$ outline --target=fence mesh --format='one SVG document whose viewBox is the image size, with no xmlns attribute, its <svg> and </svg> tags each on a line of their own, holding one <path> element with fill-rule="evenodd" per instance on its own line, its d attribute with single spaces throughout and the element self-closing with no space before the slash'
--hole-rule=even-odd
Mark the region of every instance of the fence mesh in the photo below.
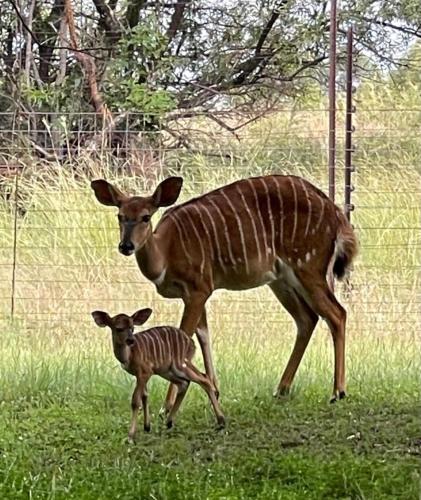
<svg viewBox="0 0 421 500">
<path fill-rule="evenodd" d="M 147 306 L 154 308 L 156 322 L 178 323 L 181 317 L 181 302 L 160 298 L 153 285 L 140 274 L 134 259 L 121 256 L 117 250 L 119 237 L 115 210 L 98 205 L 88 184 L 91 178 L 106 176 L 131 193 L 149 194 L 161 178 L 174 173 L 185 177 L 182 200 L 243 177 L 274 173 L 302 175 L 327 193 L 327 109 L 283 109 L 256 120 L 224 113 L 216 120 L 201 116 L 157 123 L 147 131 L 145 115 L 131 114 L 117 117 L 112 129 L 106 126 L 93 114 L 67 115 L 58 114 L 2 115 L 0 119 L 1 196 L 0 267 L 1 320 L 13 318 L 28 329 L 56 328 L 68 333 L 78 325 L 90 325 L 90 310 L 105 309 L 115 313 Z M 361 246 L 349 286 L 337 285 L 338 294 L 349 312 L 349 328 L 354 331 L 398 334 L 403 330 L 420 330 L 421 192 L 419 159 L 421 155 L 420 130 L 421 109 L 358 109 L 355 118 L 356 128 L 353 139 L 355 145 L 352 201 L 355 207 L 351 215 Z M 215 328 L 221 322 L 236 328 L 249 327 L 255 322 L 292 331 L 290 319 L 266 287 L 244 292 L 218 291 L 210 301 L 210 321 Z M 342 206 L 344 198 L 343 113 L 338 115 L 337 204 Z"/>
</svg>

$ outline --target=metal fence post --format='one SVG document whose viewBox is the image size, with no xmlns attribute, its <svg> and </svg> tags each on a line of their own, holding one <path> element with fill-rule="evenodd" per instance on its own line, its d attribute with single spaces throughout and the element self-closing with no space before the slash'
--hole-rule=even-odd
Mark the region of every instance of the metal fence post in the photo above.
<svg viewBox="0 0 421 500">
<path fill-rule="evenodd" d="M 351 202 L 351 195 L 353 188 L 351 181 L 351 175 L 353 171 L 352 158 L 353 149 L 352 136 L 354 129 L 352 122 L 352 115 L 355 110 L 352 103 L 353 83 L 353 29 L 350 25 L 347 32 L 347 53 L 346 76 L 346 112 L 345 135 L 345 182 L 344 191 L 345 195 L 344 206 L 344 211 L 347 218 L 350 222 L 351 216 L 351 212 L 354 208 L 354 206 Z"/>
<path fill-rule="evenodd" d="M 337 4 L 336 0 L 331 0 L 330 19 L 330 37 L 329 60 L 329 144 L 328 159 L 329 181 L 329 197 L 334 203 L 335 199 L 335 176 L 336 154 L 336 48 L 337 26 Z"/>
</svg>

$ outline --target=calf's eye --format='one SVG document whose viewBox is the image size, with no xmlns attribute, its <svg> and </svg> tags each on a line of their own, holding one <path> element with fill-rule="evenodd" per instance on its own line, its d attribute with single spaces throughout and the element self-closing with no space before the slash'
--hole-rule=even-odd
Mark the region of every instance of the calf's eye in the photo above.
<svg viewBox="0 0 421 500">
<path fill-rule="evenodd" d="M 149 215 L 144 215 L 141 220 L 143 221 L 141 222 L 149 222 L 151 218 L 151 216 Z"/>
</svg>

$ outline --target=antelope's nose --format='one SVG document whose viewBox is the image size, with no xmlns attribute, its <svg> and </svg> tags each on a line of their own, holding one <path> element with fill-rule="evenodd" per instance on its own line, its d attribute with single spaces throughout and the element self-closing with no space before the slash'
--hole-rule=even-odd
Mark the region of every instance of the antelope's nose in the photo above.
<svg viewBox="0 0 421 500">
<path fill-rule="evenodd" d="M 123 255 L 130 256 L 134 251 L 134 247 L 133 243 L 129 241 L 130 242 L 120 242 L 119 246 L 119 250 Z"/>
</svg>

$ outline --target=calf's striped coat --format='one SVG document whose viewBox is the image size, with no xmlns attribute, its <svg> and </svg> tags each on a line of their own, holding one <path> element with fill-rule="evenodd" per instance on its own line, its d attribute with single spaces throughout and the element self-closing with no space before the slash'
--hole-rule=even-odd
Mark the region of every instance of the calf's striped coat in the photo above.
<svg viewBox="0 0 421 500">
<path fill-rule="evenodd" d="M 150 419 L 147 398 L 147 382 L 152 375 L 156 374 L 170 381 L 176 385 L 177 391 L 175 402 L 169 410 L 167 418 L 167 427 L 172 427 L 173 419 L 192 381 L 200 385 L 208 395 L 216 415 L 217 421 L 220 428 L 224 426 L 225 421 L 217 400 L 216 391 L 214 386 L 206 375 L 201 373 L 191 362 L 196 349 L 193 340 L 180 329 L 168 326 L 156 327 L 134 334 L 134 325 L 141 325 L 146 322 L 152 312 L 151 308 L 138 311 L 131 316 L 121 314 L 111 317 L 104 311 L 94 311 L 92 315 L 97 325 L 101 327 L 107 326 L 111 329 L 114 354 L 125 370 L 136 377 L 137 383 L 132 398 L 132 419 L 129 432 L 129 439 L 133 441 L 137 428 L 137 418 L 141 402 L 144 413 L 144 431 L 150 431 Z"/>
<path fill-rule="evenodd" d="M 329 269 L 339 278 L 343 277 L 356 254 L 357 244 L 353 230 L 340 209 L 317 188 L 302 178 L 294 176 L 272 175 L 240 180 L 168 209 L 153 232 L 150 218 L 159 207 L 168 207 L 177 200 L 182 184 L 182 178 L 172 177 L 162 181 L 150 197 L 128 196 L 104 180 L 96 180 L 91 183 L 97 198 L 103 204 L 119 207 L 120 240 L 119 251 L 125 255 L 135 254 L 140 271 L 154 283 L 162 296 L 182 298 L 185 306 L 180 327 L 189 335 L 197 334 L 204 358 L 206 372 L 216 385 L 216 378 L 211 354 L 205 307 L 206 301 L 215 289 L 243 290 L 267 284 L 293 318 L 297 326 L 297 339 L 292 353 L 277 390 L 278 395 L 287 393 L 319 317 L 325 318 L 330 328 L 334 342 L 335 360 L 333 401 L 345 395 L 345 311 L 337 301 L 326 279 Z M 166 410 L 170 407 L 175 394 L 172 388 L 167 397 Z"/>
</svg>

